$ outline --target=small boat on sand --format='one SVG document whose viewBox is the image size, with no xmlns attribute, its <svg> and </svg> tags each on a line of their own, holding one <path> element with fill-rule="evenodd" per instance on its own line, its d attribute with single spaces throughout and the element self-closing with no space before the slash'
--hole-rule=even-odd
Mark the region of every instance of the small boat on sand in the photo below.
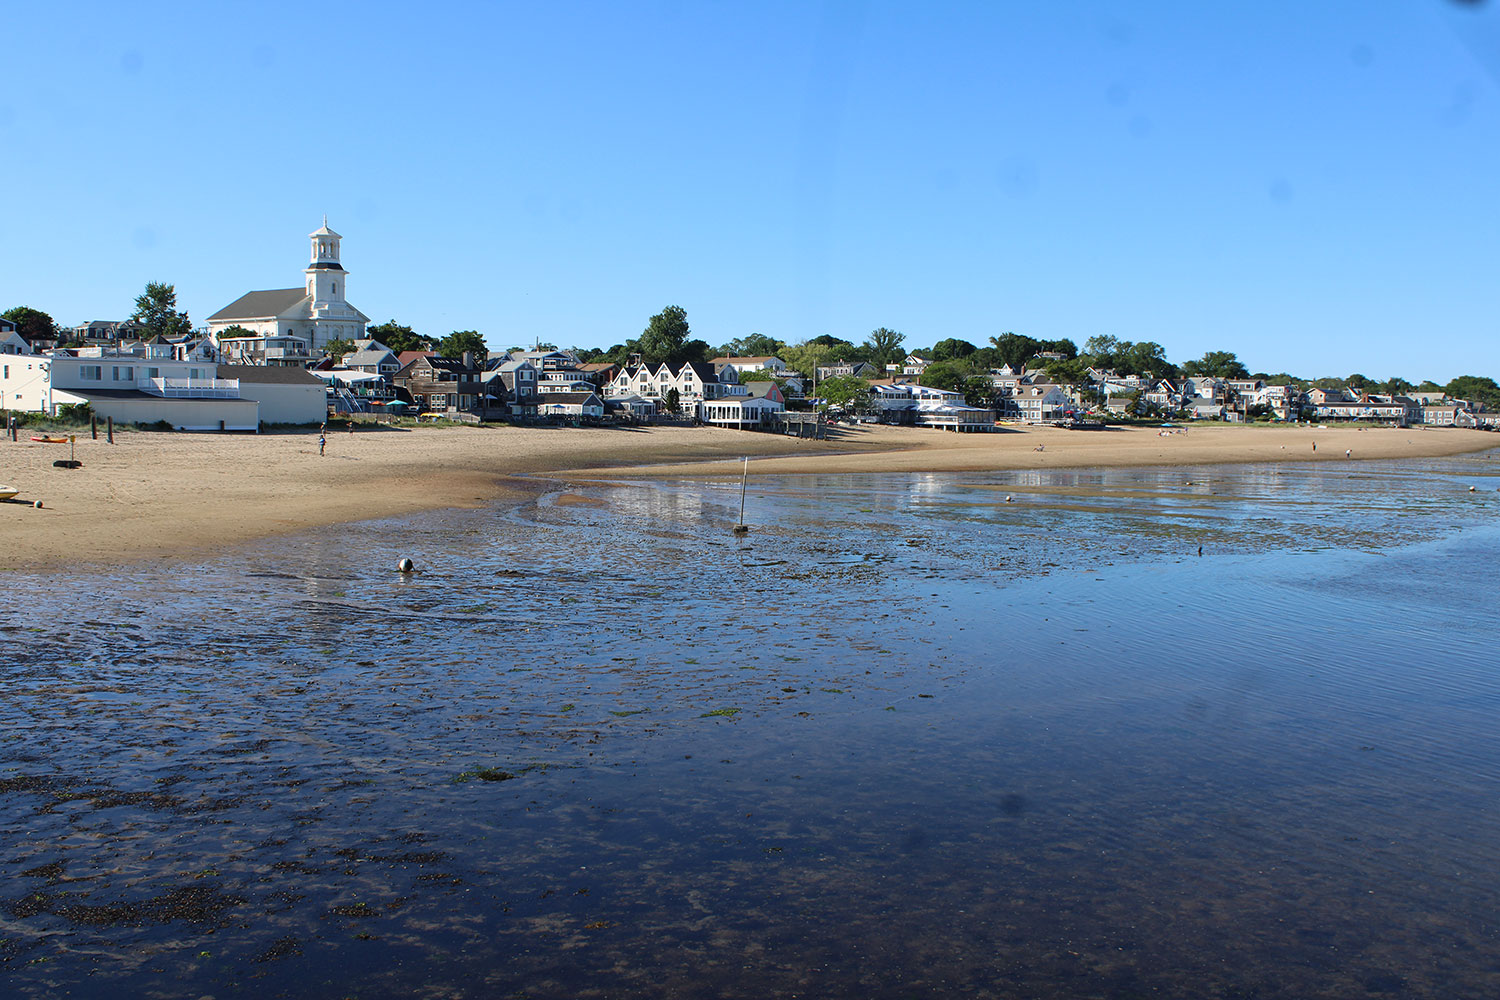
<svg viewBox="0 0 1500 1000">
<path fill-rule="evenodd" d="M 68 437 L 62 437 L 43 435 L 34 435 L 30 438 L 33 442 L 50 443 L 68 443 Z"/>
<path fill-rule="evenodd" d="M 19 494 L 19 489 L 10 486 L 0 485 L 0 501 L 10 500 Z"/>
</svg>

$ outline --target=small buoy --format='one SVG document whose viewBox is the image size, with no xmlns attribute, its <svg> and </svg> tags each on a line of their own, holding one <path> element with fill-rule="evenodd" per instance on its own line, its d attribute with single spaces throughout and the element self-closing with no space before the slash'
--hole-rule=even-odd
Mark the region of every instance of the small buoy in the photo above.
<svg viewBox="0 0 1500 1000">
<path fill-rule="evenodd" d="M 1009 503 L 1013 502 L 1013 498 L 1010 494 L 1005 497 L 1005 502 Z"/>
<path fill-rule="evenodd" d="M 1472 485 L 1469 488 L 1469 492 L 1474 492 L 1476 491 L 1476 487 Z"/>
<path fill-rule="evenodd" d="M 36 500 L 34 503 L 34 509 L 43 509 L 43 502 L 40 500 Z"/>
<path fill-rule="evenodd" d="M 404 557 L 398 563 L 397 570 L 402 573 L 411 573 L 415 571 L 415 564 L 410 558 Z"/>
</svg>

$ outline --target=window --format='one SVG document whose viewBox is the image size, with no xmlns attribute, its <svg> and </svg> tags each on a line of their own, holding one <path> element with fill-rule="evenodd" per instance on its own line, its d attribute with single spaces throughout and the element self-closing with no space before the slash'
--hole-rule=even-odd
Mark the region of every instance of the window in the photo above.
<svg viewBox="0 0 1500 1000">
<path fill-rule="evenodd" d="M 160 377 L 160 368 L 146 368 L 146 377 L 149 379 L 155 379 Z"/>
<path fill-rule="evenodd" d="M 85 381 L 102 381 L 102 366 L 80 366 L 79 371 L 79 379 Z"/>
</svg>

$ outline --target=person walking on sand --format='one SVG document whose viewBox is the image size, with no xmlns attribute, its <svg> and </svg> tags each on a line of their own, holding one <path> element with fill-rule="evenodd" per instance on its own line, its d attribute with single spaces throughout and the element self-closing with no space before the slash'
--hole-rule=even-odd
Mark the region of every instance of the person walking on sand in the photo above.
<svg viewBox="0 0 1500 1000">
<path fill-rule="evenodd" d="M 1348 458 L 1352 457 L 1352 454 L 1350 449 L 1346 449 L 1346 458 Z"/>
<path fill-rule="evenodd" d="M 324 455 L 324 451 L 326 446 L 326 437 L 324 433 L 320 431 L 320 434 L 318 442 L 319 452 L 320 457 Z"/>
</svg>

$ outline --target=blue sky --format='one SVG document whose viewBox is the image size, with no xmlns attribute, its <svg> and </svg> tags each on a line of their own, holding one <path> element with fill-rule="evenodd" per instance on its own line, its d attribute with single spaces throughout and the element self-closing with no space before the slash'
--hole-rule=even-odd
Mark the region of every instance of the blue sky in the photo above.
<svg viewBox="0 0 1500 1000">
<path fill-rule="evenodd" d="M 1461 373 L 1500 376 L 1500 5 L 1434 0 L 1327 0 L 1317 3 L 1001 3 L 27 4 L 8 9 L 0 109 L 0 163 L 8 200 L 0 252 L 0 306 L 31 304 L 66 324 L 128 315 L 146 280 L 169 280 L 197 324 L 247 290 L 300 285 L 311 233 L 325 214 L 343 237 L 350 301 L 376 321 L 394 318 L 431 335 L 477 328 L 495 349 L 533 341 L 604 347 L 636 335 L 665 304 L 683 305 L 696 335 L 716 345 L 754 331 L 793 341 L 828 332 L 857 342 L 879 325 L 903 331 L 910 347 L 956 336 L 978 344 L 1003 331 L 1083 342 L 1095 333 L 1162 343 L 1173 361 L 1231 349 L 1254 371 L 1446 380 Z"/>
</svg>

